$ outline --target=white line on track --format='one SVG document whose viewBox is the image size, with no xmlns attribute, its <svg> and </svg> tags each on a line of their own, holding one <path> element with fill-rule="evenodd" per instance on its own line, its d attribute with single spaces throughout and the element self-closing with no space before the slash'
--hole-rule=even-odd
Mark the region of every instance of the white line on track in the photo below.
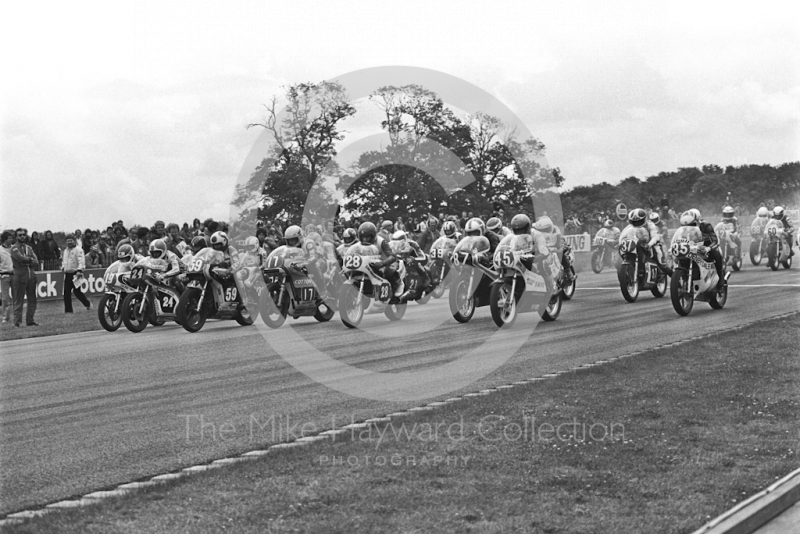
<svg viewBox="0 0 800 534">
<path fill-rule="evenodd" d="M 729 284 L 729 287 L 751 287 L 755 288 L 764 287 L 800 287 L 800 284 L 759 284 L 761 285 L 755 284 Z"/>
</svg>

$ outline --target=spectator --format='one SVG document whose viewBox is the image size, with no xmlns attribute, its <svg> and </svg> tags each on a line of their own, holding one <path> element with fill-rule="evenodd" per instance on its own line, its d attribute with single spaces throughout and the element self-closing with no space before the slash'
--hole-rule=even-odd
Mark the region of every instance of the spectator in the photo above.
<svg viewBox="0 0 800 534">
<path fill-rule="evenodd" d="M 425 222 L 420 222 L 417 228 L 417 240 L 416 240 L 420 247 L 426 254 L 430 252 L 430 248 L 434 240 L 431 232 Z"/>
<path fill-rule="evenodd" d="M 161 220 L 157 220 L 150 232 L 151 234 L 149 240 L 151 242 L 157 239 L 161 239 L 166 237 L 165 223 Z"/>
<path fill-rule="evenodd" d="M 182 246 L 179 246 L 183 241 L 180 235 L 180 231 L 178 225 L 175 223 L 171 223 L 166 227 L 167 237 L 165 240 L 168 250 L 171 251 L 180 258 L 183 257 Z"/>
<path fill-rule="evenodd" d="M 77 247 L 82 249 L 83 245 L 82 240 L 83 240 L 82 233 L 80 229 L 76 229 L 74 233 L 76 244 Z"/>
<path fill-rule="evenodd" d="M 87 311 L 91 310 L 91 304 L 78 286 L 75 285 L 75 278 L 81 279 L 85 266 L 85 258 L 81 251 L 77 246 L 75 236 L 71 234 L 66 237 L 66 242 L 67 248 L 63 251 L 62 268 L 64 275 L 64 297 L 65 313 L 73 313 L 72 301 L 71 297 L 73 292 L 80 302 L 86 307 Z"/>
<path fill-rule="evenodd" d="M 0 237 L 0 295 L 2 298 L 2 322 L 5 323 L 11 321 L 13 306 L 12 287 L 14 271 L 13 262 L 10 251 L 12 244 L 14 233 L 9 230 L 5 230 Z"/>
<path fill-rule="evenodd" d="M 30 247 L 32 248 L 33 252 L 41 262 L 42 254 L 42 243 L 39 237 L 39 232 L 35 231 L 31 233 L 30 240 Z"/>
<path fill-rule="evenodd" d="M 32 248 L 28 245 L 28 238 L 27 229 L 19 227 L 16 231 L 17 244 L 12 245 L 10 251 L 14 272 L 14 280 L 12 286 L 12 290 L 14 301 L 14 312 L 15 326 L 20 328 L 21 324 L 23 307 L 25 298 L 27 297 L 26 324 L 30 326 L 38 326 L 34 319 L 37 303 L 36 287 L 37 277 L 35 269 L 38 265 L 38 259 L 33 252 Z"/>
<path fill-rule="evenodd" d="M 117 252 L 123 244 L 130 244 L 134 250 L 134 253 L 143 256 L 148 256 L 148 243 L 145 242 L 145 238 L 149 232 L 147 228 L 141 227 L 132 227 L 129 234 L 129 237 L 122 240 L 118 243 L 114 252 L 113 257 L 117 257 Z"/>
<path fill-rule="evenodd" d="M 92 233 L 91 229 L 87 228 L 83 233 L 82 238 L 82 243 L 81 247 L 84 253 L 84 254 L 88 253 L 92 245 Z"/>
<path fill-rule="evenodd" d="M 98 245 L 93 245 L 90 249 L 89 253 L 85 254 L 84 260 L 85 268 L 92 269 L 101 268 L 102 264 L 101 257 Z"/>
</svg>

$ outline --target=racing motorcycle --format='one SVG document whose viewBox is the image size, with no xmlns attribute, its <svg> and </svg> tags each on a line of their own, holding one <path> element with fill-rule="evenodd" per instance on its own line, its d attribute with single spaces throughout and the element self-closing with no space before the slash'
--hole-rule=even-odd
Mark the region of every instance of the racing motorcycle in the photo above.
<svg viewBox="0 0 800 534">
<path fill-rule="evenodd" d="M 531 251 L 533 247 L 531 234 L 505 236 L 497 247 L 493 260 L 498 277 L 490 286 L 489 305 L 493 320 L 498 327 L 511 326 L 515 322 L 517 314 L 537 310 L 544 321 L 553 321 L 559 316 L 562 305 L 562 286 L 564 279 L 563 270 L 556 254 L 550 254 L 543 260 L 542 265 L 556 282 L 556 287 L 548 288 L 544 277 L 538 273 L 538 267 L 534 266 L 530 269 L 525 264 L 533 261 L 534 257 Z"/>
<path fill-rule="evenodd" d="M 228 262 L 222 260 L 222 253 L 210 248 L 205 248 L 195 255 L 187 269 L 186 276 L 189 281 L 176 306 L 176 316 L 185 330 L 194 333 L 198 332 L 209 318 L 215 318 L 227 320 L 233 319 L 242 326 L 253 325 L 253 313 L 245 305 L 236 283 Z M 256 306 L 252 303 L 251 308 Z"/>
<path fill-rule="evenodd" d="M 731 229 L 725 222 L 721 222 L 716 225 L 714 230 L 718 237 L 720 253 L 726 266 L 730 265 L 734 271 L 740 271 L 742 264 L 742 260 L 741 253 L 736 244 L 732 239 L 731 233 Z"/>
<path fill-rule="evenodd" d="M 752 265 L 759 266 L 763 258 L 767 253 L 767 247 L 769 240 L 764 227 L 756 225 L 752 225 L 750 229 L 752 241 L 751 241 L 749 254 Z"/>
<path fill-rule="evenodd" d="M 105 287 L 105 294 L 101 298 L 98 307 L 98 315 L 101 326 L 106 330 L 110 332 L 114 332 L 121 326 L 123 321 L 122 316 L 123 303 L 126 296 L 133 293 L 138 290 L 127 283 L 130 276 L 130 272 L 119 273 L 111 271 L 111 268 L 119 264 L 119 260 L 109 267 L 104 277 Z"/>
<path fill-rule="evenodd" d="M 591 257 L 591 264 L 593 272 L 597 274 L 601 273 L 604 267 L 618 267 L 619 258 L 615 244 L 615 239 L 605 238 L 599 236 L 595 237 L 592 247 L 593 251 Z"/>
<path fill-rule="evenodd" d="M 181 296 L 176 288 L 163 282 L 155 276 L 162 272 L 145 265 L 137 265 L 132 268 L 128 281 L 130 287 L 137 288 L 134 292 L 127 294 L 122 303 L 121 317 L 127 329 L 136 333 L 143 331 L 149 323 L 154 326 L 161 326 L 169 319 L 181 323 L 174 310 Z"/>
<path fill-rule="evenodd" d="M 262 292 L 259 306 L 263 323 L 272 328 L 279 328 L 289 315 L 295 319 L 304 316 L 313 316 L 318 322 L 327 322 L 332 318 L 335 312 L 333 304 L 322 300 L 316 286 L 308 273 L 306 266 L 308 261 L 302 249 L 283 245 L 271 252 L 262 267 L 263 279 L 266 283 L 266 291 Z M 325 282 L 332 282 L 327 277 Z"/>
<path fill-rule="evenodd" d="M 655 251 L 647 253 L 643 246 L 647 243 L 646 229 L 629 227 L 622 234 L 620 238 L 619 250 L 622 261 L 617 271 L 619 284 L 622 294 L 626 301 L 632 303 L 637 300 L 641 290 L 649 290 L 657 298 L 661 298 L 666 294 L 668 285 L 667 276 L 659 267 L 655 260 Z"/>
<path fill-rule="evenodd" d="M 773 271 L 777 271 L 781 263 L 785 269 L 791 268 L 792 260 L 786 240 L 790 238 L 790 234 L 786 232 L 782 221 L 775 219 L 770 219 L 765 228 L 765 231 L 769 239 L 769 243 L 767 246 L 767 264 Z"/>
<path fill-rule="evenodd" d="M 432 295 L 429 285 L 423 285 L 424 281 L 418 272 L 425 269 L 424 265 L 428 261 L 426 256 L 417 257 L 413 248 L 405 241 L 389 240 L 390 247 L 397 258 L 398 272 L 404 283 L 405 291 L 399 300 L 407 302 L 414 301 L 418 304 L 422 305 L 430 301 Z"/>
<path fill-rule="evenodd" d="M 457 273 L 450 286 L 449 301 L 450 309 L 453 316 L 458 322 L 463 323 L 469 322 L 473 316 L 476 308 L 489 305 L 492 284 L 498 277 L 498 273 L 492 268 L 492 264 L 486 265 L 480 261 L 488 252 L 490 248 L 490 244 L 487 238 L 482 236 L 467 236 L 458 243 L 452 255 L 452 262 Z"/>
<path fill-rule="evenodd" d="M 675 260 L 675 267 L 670 286 L 670 294 L 673 307 L 680 316 L 687 316 L 692 310 L 695 300 L 708 302 L 713 309 L 722 309 L 727 302 L 729 271 L 724 274 L 725 283 L 721 289 L 717 290 L 719 279 L 713 261 L 709 261 L 706 256 L 707 249 L 703 245 L 703 236 L 698 227 L 685 226 L 678 229 L 673 237 L 670 249 L 671 254 Z"/>
<path fill-rule="evenodd" d="M 429 256 L 430 259 L 429 272 L 433 288 L 432 297 L 438 299 L 442 297 L 446 287 L 445 280 L 449 273 L 452 266 L 451 262 L 452 254 L 457 244 L 456 240 L 445 236 L 441 236 L 432 244 Z"/>
<path fill-rule="evenodd" d="M 379 273 L 377 269 L 372 267 L 372 263 L 381 260 L 380 249 L 375 245 L 366 245 L 357 242 L 347 250 L 343 259 L 343 271 L 345 279 L 341 289 L 338 303 L 341 320 L 349 328 L 356 328 L 363 318 L 364 312 L 369 307 L 371 299 L 385 304 L 384 313 L 387 318 L 392 321 L 400 320 L 404 316 L 407 306 L 406 301 L 393 296 L 391 283 Z"/>
</svg>

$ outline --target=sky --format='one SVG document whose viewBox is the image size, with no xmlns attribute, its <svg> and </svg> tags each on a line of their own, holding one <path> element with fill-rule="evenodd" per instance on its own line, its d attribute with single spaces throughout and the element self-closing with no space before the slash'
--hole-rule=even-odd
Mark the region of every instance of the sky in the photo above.
<svg viewBox="0 0 800 534">
<path fill-rule="evenodd" d="M 31 231 L 103 228 L 114 221 L 152 225 L 157 219 L 180 223 L 210 217 L 225 219 L 237 176 L 260 131 L 245 126 L 262 118 L 264 105 L 287 84 L 329 79 L 354 70 L 387 65 L 405 65 L 440 70 L 483 88 L 507 105 L 547 147 L 548 163 L 561 169 L 567 188 L 702 165 L 779 164 L 800 159 L 800 10 L 790 2 L 668 2 L 663 6 L 642 2 L 540 2 L 535 0 L 478 2 L 273 1 L 265 2 L 6 2 L 0 21 L 0 73 L 0 227 L 25 226 Z"/>
</svg>

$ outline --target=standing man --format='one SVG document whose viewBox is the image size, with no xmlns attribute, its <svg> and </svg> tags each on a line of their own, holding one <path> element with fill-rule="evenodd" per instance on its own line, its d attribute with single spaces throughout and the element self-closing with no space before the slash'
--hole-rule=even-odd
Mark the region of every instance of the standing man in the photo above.
<svg viewBox="0 0 800 534">
<path fill-rule="evenodd" d="M 82 250 L 77 247 L 75 235 L 71 234 L 66 236 L 66 242 L 67 248 L 63 251 L 62 270 L 65 274 L 63 299 L 64 297 L 65 313 L 73 313 L 72 302 L 71 296 L 73 292 L 80 302 L 86 307 L 87 311 L 91 310 L 91 304 L 74 281 L 75 277 L 82 277 L 85 266 L 85 258 Z"/>
<path fill-rule="evenodd" d="M 22 319 L 22 312 L 25 298 L 27 297 L 26 324 L 30 326 L 39 326 L 34 320 L 37 303 L 36 289 L 37 277 L 35 269 L 38 264 L 38 260 L 31 247 L 27 244 L 28 238 L 27 229 L 19 227 L 16 231 L 16 243 L 11 247 L 10 252 L 12 259 L 14 274 L 12 289 L 14 296 L 14 312 L 15 326 L 20 328 Z"/>
<path fill-rule="evenodd" d="M 13 306 L 12 287 L 14 271 L 13 268 L 13 262 L 10 251 L 14 234 L 10 229 L 2 232 L 0 239 L 0 291 L 2 298 L 2 322 L 5 323 L 11 321 Z"/>
</svg>

